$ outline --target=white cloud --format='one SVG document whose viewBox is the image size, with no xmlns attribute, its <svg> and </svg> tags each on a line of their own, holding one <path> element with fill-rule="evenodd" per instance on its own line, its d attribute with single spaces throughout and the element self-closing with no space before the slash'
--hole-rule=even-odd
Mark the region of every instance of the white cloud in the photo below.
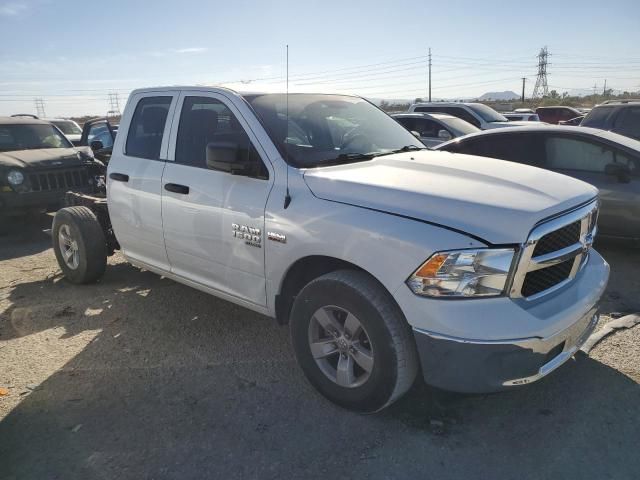
<svg viewBox="0 0 640 480">
<path fill-rule="evenodd" d="M 189 48 L 171 49 L 169 50 L 170 52 L 180 54 L 199 53 L 203 53 L 207 51 L 208 49 L 204 47 L 187 47 Z"/>
<path fill-rule="evenodd" d="M 0 4 L 0 16 L 15 16 L 27 9 L 27 5 L 25 3 L 13 2 L 8 3 Z"/>
</svg>

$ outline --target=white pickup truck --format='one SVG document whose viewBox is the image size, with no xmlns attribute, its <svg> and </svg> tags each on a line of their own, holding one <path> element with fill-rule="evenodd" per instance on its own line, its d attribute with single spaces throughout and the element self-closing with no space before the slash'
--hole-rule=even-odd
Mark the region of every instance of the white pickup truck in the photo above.
<svg viewBox="0 0 640 480">
<path fill-rule="evenodd" d="M 482 392 L 506 389 L 538 380 L 572 357 L 598 320 L 597 305 L 608 281 L 609 266 L 591 246 L 596 230 L 597 190 L 586 183 L 548 171 L 498 160 L 427 150 L 413 135 L 368 101 L 352 96 L 309 94 L 241 94 L 222 88 L 174 87 L 137 90 L 130 95 L 109 162 L 106 199 L 70 193 L 71 206 L 57 212 L 53 226 L 54 251 L 65 276 L 73 283 L 95 282 L 105 271 L 106 257 L 118 248 L 130 263 L 288 323 L 295 355 L 308 380 L 325 396 L 342 406 L 362 412 L 377 412 L 409 390 L 420 370 L 427 383 L 453 391 Z"/>
</svg>

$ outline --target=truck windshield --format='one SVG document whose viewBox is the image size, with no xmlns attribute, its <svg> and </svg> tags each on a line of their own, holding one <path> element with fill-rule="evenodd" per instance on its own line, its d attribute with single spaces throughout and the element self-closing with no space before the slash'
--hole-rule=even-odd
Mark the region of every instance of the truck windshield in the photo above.
<svg viewBox="0 0 640 480">
<path fill-rule="evenodd" d="M 468 104 L 469 108 L 482 118 L 485 122 L 508 122 L 508 119 L 489 106 L 482 104 Z"/>
<path fill-rule="evenodd" d="M 377 156 L 394 152 L 426 148 L 414 136 L 381 110 L 361 98 L 338 95 L 306 94 L 290 94 L 288 100 L 288 122 L 287 118 L 287 96 L 283 94 L 260 94 L 244 96 L 255 112 L 270 137 L 286 161 L 294 166 L 304 168 L 367 160 Z"/>
<path fill-rule="evenodd" d="M 0 151 L 13 151 L 34 149 L 57 148 L 68 148 L 72 146 L 68 140 L 55 128 L 49 124 L 0 124 Z"/>
</svg>

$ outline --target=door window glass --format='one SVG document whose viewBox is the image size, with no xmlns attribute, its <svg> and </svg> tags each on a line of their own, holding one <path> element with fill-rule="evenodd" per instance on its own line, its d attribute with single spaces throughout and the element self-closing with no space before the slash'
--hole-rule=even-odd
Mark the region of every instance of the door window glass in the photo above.
<svg viewBox="0 0 640 480">
<path fill-rule="evenodd" d="M 623 135 L 638 139 L 640 139 L 640 107 L 626 107 L 618 116 L 618 118 L 615 123 L 614 131 Z"/>
<path fill-rule="evenodd" d="M 87 142 L 89 145 L 94 141 L 100 141 L 105 149 L 113 146 L 113 140 L 110 132 L 106 124 L 107 123 L 99 123 L 91 126 L 89 130 L 87 138 Z"/>
<path fill-rule="evenodd" d="M 589 142 L 583 140 L 565 137 L 551 137 L 546 140 L 546 150 L 548 167 L 552 169 L 556 169 L 577 170 L 598 173 L 604 173 L 606 165 L 614 162 L 614 154 L 613 150 L 603 145 Z"/>
<path fill-rule="evenodd" d="M 127 155 L 135 157 L 158 160 L 160 157 L 160 152 L 168 111 L 172 100 L 172 96 L 159 96 L 157 97 L 146 97 L 141 99 L 136 106 L 129 130 L 126 143 L 125 151 Z"/>
<path fill-rule="evenodd" d="M 208 97 L 194 97 L 190 96 L 185 98 L 182 108 L 177 136 L 175 158 L 176 163 L 201 168 L 207 168 L 206 157 L 207 145 L 211 143 L 222 143 L 236 145 L 236 161 L 245 165 L 246 176 L 264 179 L 268 179 L 268 172 L 258 153 L 252 144 L 246 132 L 230 109 L 222 102 L 216 99 Z"/>
</svg>

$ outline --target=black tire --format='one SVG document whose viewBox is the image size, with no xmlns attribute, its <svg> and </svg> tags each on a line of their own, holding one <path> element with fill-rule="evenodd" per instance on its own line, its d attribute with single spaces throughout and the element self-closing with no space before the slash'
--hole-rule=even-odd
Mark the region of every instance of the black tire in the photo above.
<svg viewBox="0 0 640 480">
<path fill-rule="evenodd" d="M 104 233 L 100 224 L 93 212 L 88 207 L 68 207 L 60 210 L 55 214 L 52 231 L 53 248 L 59 265 L 64 275 L 73 284 L 85 284 L 97 281 L 105 273 L 107 257 L 107 247 Z M 78 259 L 76 268 L 72 268 L 65 262 L 60 241 L 60 232 L 61 228 L 69 231 L 73 239 L 77 244 Z"/>
<path fill-rule="evenodd" d="M 326 274 L 312 281 L 303 288 L 296 298 L 291 311 L 290 324 L 291 337 L 297 360 L 310 383 L 323 395 L 333 402 L 345 408 L 363 413 L 377 412 L 400 398 L 414 383 L 418 369 L 418 357 L 412 332 L 401 311 L 384 287 L 369 275 L 364 272 L 352 270 L 341 270 Z M 360 385 L 349 387 L 341 386 L 325 374 L 312 355 L 310 344 L 310 325 L 316 312 L 326 306 L 342 308 L 358 318 L 370 341 L 372 348 L 373 366 L 366 381 Z"/>
</svg>

